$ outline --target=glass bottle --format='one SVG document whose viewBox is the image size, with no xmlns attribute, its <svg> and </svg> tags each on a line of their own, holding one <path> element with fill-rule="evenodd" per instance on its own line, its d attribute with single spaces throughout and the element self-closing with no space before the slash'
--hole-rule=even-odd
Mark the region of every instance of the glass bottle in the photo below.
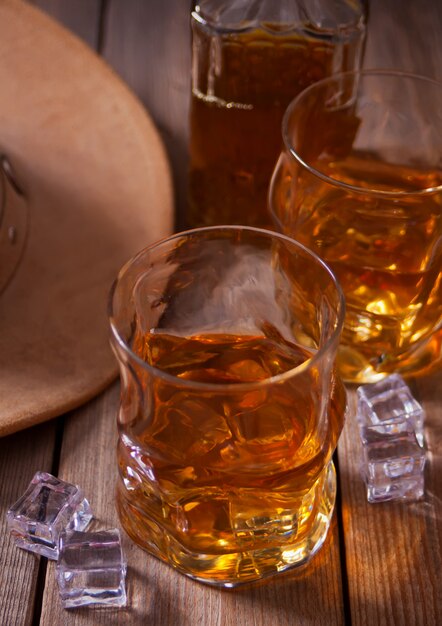
<svg viewBox="0 0 442 626">
<path fill-rule="evenodd" d="M 272 224 L 267 208 L 267 192 L 271 174 L 281 148 L 281 123 L 284 112 L 291 100 L 307 86 L 331 74 L 359 68 L 362 59 L 366 19 L 365 3 L 360 0 L 199 0 L 191 14 L 192 36 L 192 91 L 190 121 L 190 162 L 187 225 L 194 226 L 229 223 L 268 227 Z"/>
</svg>

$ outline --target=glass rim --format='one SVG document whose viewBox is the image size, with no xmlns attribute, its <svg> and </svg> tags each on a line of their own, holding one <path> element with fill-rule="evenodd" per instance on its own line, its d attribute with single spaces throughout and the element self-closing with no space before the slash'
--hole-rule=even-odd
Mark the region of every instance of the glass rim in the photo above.
<svg viewBox="0 0 442 626">
<path fill-rule="evenodd" d="M 179 386 L 206 391 L 218 392 L 227 391 L 250 391 L 259 389 L 283 382 L 311 368 L 339 339 L 343 326 L 345 314 L 345 298 L 339 282 L 330 267 L 315 253 L 299 242 L 281 233 L 264 229 L 239 225 L 218 225 L 191 229 L 178 232 L 158 240 L 142 249 L 127 261 L 120 270 L 110 289 L 108 301 L 108 317 L 112 337 L 125 354 L 142 368 L 162 380 Z M 115 292 L 119 283 L 131 266 L 148 253 L 176 239 L 210 231 L 244 231 L 265 235 L 269 238 L 281 240 L 297 248 L 307 255 L 327 273 L 338 295 L 338 301 L 336 325 L 331 334 L 320 348 L 310 357 L 297 366 L 279 374 L 261 380 L 242 383 L 209 383 L 184 379 L 164 371 L 146 362 L 133 351 L 121 335 L 114 317 L 113 304 Z"/>
<path fill-rule="evenodd" d="M 415 80 L 430 84 L 440 89 L 442 95 L 442 83 L 426 76 L 404 71 L 389 69 L 368 69 L 366 70 L 357 70 L 338 73 L 320 80 L 308 86 L 291 101 L 284 113 L 282 124 L 282 136 L 285 147 L 298 163 L 313 175 L 333 186 L 361 194 L 369 195 L 377 197 L 392 198 L 417 197 L 429 195 L 442 191 L 442 184 L 414 191 L 391 191 L 362 187 L 341 181 L 326 174 L 312 166 L 299 155 L 291 143 L 288 130 L 289 126 L 289 121 L 294 111 L 304 97 L 324 85 L 333 83 L 351 76 L 366 77 L 391 77 Z"/>
<path fill-rule="evenodd" d="M 250 32 L 259 29 L 272 35 L 284 37 L 291 33 L 299 33 L 304 34 L 313 38 L 319 36 L 327 41 L 333 41 L 335 37 L 335 28 L 323 29 L 316 29 L 312 26 L 299 20 L 287 21 L 284 28 L 271 28 L 272 20 L 261 20 L 255 19 L 242 21 L 233 23 L 219 24 L 210 20 L 201 11 L 200 3 L 196 2 L 192 5 L 191 16 L 193 20 L 204 27 L 212 30 L 221 35 L 237 35 Z M 361 10 L 357 21 L 349 22 L 341 27 L 341 35 L 347 36 L 362 31 L 361 23 L 365 21 L 364 15 L 366 11 L 365 4 L 365 0 L 361 1 Z"/>
</svg>

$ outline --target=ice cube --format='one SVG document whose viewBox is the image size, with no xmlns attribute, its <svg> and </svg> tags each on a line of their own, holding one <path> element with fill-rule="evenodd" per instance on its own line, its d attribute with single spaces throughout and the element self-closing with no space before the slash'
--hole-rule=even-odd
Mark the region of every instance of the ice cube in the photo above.
<svg viewBox="0 0 442 626">
<path fill-rule="evenodd" d="M 370 425 L 361 427 L 361 436 L 363 443 L 363 462 L 362 471 L 367 487 L 367 497 L 369 502 L 379 502 L 399 499 L 414 500 L 421 498 L 424 492 L 424 476 L 425 452 L 418 442 L 415 434 L 408 421 L 403 421 L 400 432 L 386 433 L 383 425 Z"/>
<path fill-rule="evenodd" d="M 60 533 L 66 528 L 76 530 L 82 530 L 86 528 L 92 518 L 90 506 L 81 489 L 77 486 L 64 481 L 44 472 L 37 472 L 25 492 L 9 510 L 7 514 L 7 520 L 8 526 L 17 546 L 55 560 L 58 558 L 58 545 Z"/>
<path fill-rule="evenodd" d="M 424 412 L 421 406 L 413 396 L 409 388 L 399 375 L 394 374 L 375 384 L 360 386 L 357 391 L 358 401 L 357 418 L 361 426 L 373 424 L 383 425 L 386 433 L 390 434 L 401 430 L 401 423 L 405 420 L 409 421 L 415 431 L 419 445 L 424 446 Z"/>
<path fill-rule="evenodd" d="M 373 398 L 383 394 L 384 392 L 395 391 L 408 387 L 403 378 L 398 374 L 393 374 L 373 384 L 368 384 L 360 386 L 357 391 L 358 397 L 359 398 L 363 397 L 368 402 Z"/>
<path fill-rule="evenodd" d="M 196 458 L 206 455 L 233 437 L 228 427 L 222 405 L 215 397 L 212 402 L 206 401 L 204 397 L 198 398 L 179 393 L 172 399 L 159 406 L 153 425 L 146 440 L 152 448 L 157 450 L 172 463 L 186 465 Z"/>
<path fill-rule="evenodd" d="M 57 565 L 57 577 L 60 595 L 64 608 L 72 608 L 89 605 L 122 606 L 126 605 L 126 594 L 125 585 L 126 567 L 121 546 L 120 533 L 118 529 L 110 529 L 93 532 L 65 531 L 60 535 L 59 558 Z"/>
<path fill-rule="evenodd" d="M 284 498 L 276 496 L 270 491 L 251 493 L 246 490 L 239 490 L 236 494 L 232 494 L 230 501 L 230 508 L 229 515 L 233 531 L 237 540 L 245 544 L 252 542 L 255 546 L 261 541 L 265 543 L 272 542 L 275 546 L 279 543 L 286 543 L 295 537 L 298 531 L 298 518 L 299 512 L 297 508 L 292 505 L 289 509 Z M 298 499 L 300 505 L 302 499 Z"/>
</svg>

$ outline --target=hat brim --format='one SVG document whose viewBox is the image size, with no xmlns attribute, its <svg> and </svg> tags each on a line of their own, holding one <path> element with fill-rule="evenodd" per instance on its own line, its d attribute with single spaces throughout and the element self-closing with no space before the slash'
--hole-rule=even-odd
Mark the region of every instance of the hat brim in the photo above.
<svg viewBox="0 0 442 626">
<path fill-rule="evenodd" d="M 136 98 L 103 61 L 78 39 L 38 10 L 25 3 L 5 1 L 0 6 L 0 148 L 8 157 L 26 196 L 29 216 L 27 243 L 19 266 L 10 283 L 0 297 L 0 436 L 22 429 L 75 408 L 105 388 L 117 374 L 116 364 L 108 344 L 107 294 L 120 266 L 139 249 L 171 232 L 173 221 L 173 199 L 170 170 L 162 143 L 152 121 Z"/>
</svg>

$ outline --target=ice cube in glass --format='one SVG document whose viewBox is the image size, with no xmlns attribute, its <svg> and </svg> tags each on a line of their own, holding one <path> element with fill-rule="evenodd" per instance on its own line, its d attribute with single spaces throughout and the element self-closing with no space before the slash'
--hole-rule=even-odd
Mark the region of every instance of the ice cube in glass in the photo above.
<svg viewBox="0 0 442 626">
<path fill-rule="evenodd" d="M 78 486 L 59 479 L 46 472 L 37 472 L 23 495 L 19 499 L 9 510 L 7 514 L 7 520 L 8 526 L 17 546 L 55 560 L 58 558 L 58 546 L 60 533 L 66 528 L 78 530 L 82 530 L 86 528 L 92 518 L 92 514 L 89 503 L 85 498 L 83 492 Z"/>
<path fill-rule="evenodd" d="M 386 433 L 382 425 L 363 426 L 360 431 L 363 444 L 363 464 L 362 471 L 367 487 L 367 497 L 369 502 L 379 502 L 399 499 L 410 500 L 416 500 L 422 497 L 424 493 L 424 478 L 425 452 L 418 442 L 415 434 L 409 423 L 403 420 L 400 432 Z"/>
<path fill-rule="evenodd" d="M 60 594 L 64 608 L 71 608 L 89 605 L 122 606 L 126 604 L 125 578 L 126 574 L 126 566 L 123 556 L 121 544 L 120 533 L 118 529 L 109 529 L 94 532 L 86 531 L 67 531 L 62 533 L 60 537 L 60 551 L 57 566 L 57 576 Z"/>
</svg>

